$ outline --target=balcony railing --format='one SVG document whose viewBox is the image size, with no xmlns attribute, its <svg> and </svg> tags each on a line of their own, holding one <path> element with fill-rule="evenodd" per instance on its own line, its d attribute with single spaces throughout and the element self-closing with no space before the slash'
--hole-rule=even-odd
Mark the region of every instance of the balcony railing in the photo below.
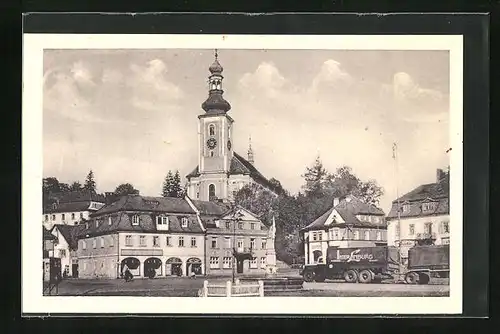
<svg viewBox="0 0 500 334">
<path fill-rule="evenodd" d="M 236 253 L 252 253 L 253 249 L 254 248 L 248 247 L 238 247 L 233 249 L 233 251 Z"/>
<path fill-rule="evenodd" d="M 436 233 L 432 232 L 433 233 L 417 233 L 416 235 L 416 239 L 436 239 Z"/>
</svg>

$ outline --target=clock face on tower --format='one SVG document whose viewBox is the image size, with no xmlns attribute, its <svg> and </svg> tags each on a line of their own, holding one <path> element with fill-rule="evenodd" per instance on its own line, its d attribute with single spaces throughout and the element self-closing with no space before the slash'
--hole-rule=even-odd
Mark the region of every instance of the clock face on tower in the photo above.
<svg viewBox="0 0 500 334">
<path fill-rule="evenodd" d="M 232 145 L 230 140 L 229 142 L 228 140 L 227 145 L 228 149 L 231 150 L 231 145 Z"/>
<path fill-rule="evenodd" d="M 207 147 L 210 149 L 214 149 L 216 147 L 217 143 L 216 139 L 212 138 L 211 138 L 207 140 Z"/>
</svg>

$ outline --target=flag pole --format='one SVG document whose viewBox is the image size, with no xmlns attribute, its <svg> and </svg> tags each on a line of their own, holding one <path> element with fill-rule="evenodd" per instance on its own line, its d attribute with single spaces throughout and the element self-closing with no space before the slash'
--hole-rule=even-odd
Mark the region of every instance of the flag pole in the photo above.
<svg viewBox="0 0 500 334">
<path fill-rule="evenodd" d="M 393 142 L 393 157 L 395 161 L 396 186 L 397 206 L 397 221 L 398 243 L 398 261 L 401 267 L 402 256 L 401 258 L 401 227 L 400 218 L 401 209 L 400 205 L 399 186 L 399 174 L 397 144 Z"/>
</svg>

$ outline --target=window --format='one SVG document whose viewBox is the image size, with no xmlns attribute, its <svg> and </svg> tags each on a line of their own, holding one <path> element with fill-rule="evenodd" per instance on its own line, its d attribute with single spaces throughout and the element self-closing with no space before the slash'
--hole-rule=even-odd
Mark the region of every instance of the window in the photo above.
<svg viewBox="0 0 500 334">
<path fill-rule="evenodd" d="M 242 222 L 238 222 L 238 229 L 243 229 L 243 223 Z"/>
<path fill-rule="evenodd" d="M 159 236 L 153 236 L 153 247 L 158 247 L 160 246 L 159 241 Z"/>
<path fill-rule="evenodd" d="M 266 239 L 262 239 L 262 243 L 261 247 L 262 246 L 261 248 L 263 249 L 267 249 L 267 241 Z"/>
<path fill-rule="evenodd" d="M 432 223 L 428 222 L 429 223 L 425 223 L 424 228 L 424 233 L 427 234 L 432 234 Z"/>
<path fill-rule="evenodd" d="M 223 257 L 223 268 L 227 269 L 232 268 L 232 257 Z"/>
<path fill-rule="evenodd" d="M 139 225 L 140 219 L 139 215 L 133 215 L 132 218 L 132 225 Z"/>
<path fill-rule="evenodd" d="M 54 221 L 56 218 L 55 214 L 54 216 L 53 214 L 51 217 L 51 221 L 52 219 Z"/>
<path fill-rule="evenodd" d="M 144 235 L 140 235 L 142 236 L 139 236 L 139 246 L 144 247 L 146 246 L 146 237 Z"/>
<path fill-rule="evenodd" d="M 209 260 L 210 268 L 213 269 L 218 269 L 219 267 L 219 257 L 210 257 L 210 262 Z"/>
<path fill-rule="evenodd" d="M 48 215 L 45 215 L 44 219 L 46 220 L 44 221 L 48 221 L 49 217 Z"/>
<path fill-rule="evenodd" d="M 415 233 L 415 225 L 413 224 L 409 224 L 409 235 L 414 235 Z"/>
<path fill-rule="evenodd" d="M 231 226 L 230 222 L 225 222 L 225 225 L 226 229 L 230 229 L 231 227 Z"/>
<path fill-rule="evenodd" d="M 339 240 L 339 231 L 338 229 L 334 229 L 333 232 L 333 240 Z"/>
<path fill-rule="evenodd" d="M 318 240 L 321 241 L 322 241 L 322 234 L 323 234 L 321 230 L 319 233 L 318 231 Z"/>
<path fill-rule="evenodd" d="M 261 257 L 260 260 L 260 266 L 261 268 L 265 268 L 266 264 L 266 257 Z"/>
<path fill-rule="evenodd" d="M 427 202 L 422 204 L 422 211 L 425 212 L 434 211 L 436 207 L 436 203 L 434 202 Z"/>
<path fill-rule="evenodd" d="M 316 232 L 312 232 L 312 237 L 313 241 L 317 241 L 317 233 Z"/>
<path fill-rule="evenodd" d="M 354 240 L 359 240 L 359 231 L 354 231 Z"/>
<path fill-rule="evenodd" d="M 196 198 L 198 198 L 199 200 L 200 194 L 198 191 L 196 194 Z"/>
<path fill-rule="evenodd" d="M 370 235 L 369 231 L 365 231 L 364 234 L 364 239 L 366 240 L 370 240 Z"/>
<path fill-rule="evenodd" d="M 251 238 L 250 241 L 250 248 L 255 249 L 255 238 Z"/>
<path fill-rule="evenodd" d="M 104 248 L 105 241 L 104 237 L 99 238 L 102 240 L 100 240 L 101 244 L 101 248 Z"/>
<path fill-rule="evenodd" d="M 80 219 L 83 219 L 84 217 L 83 213 L 80 213 Z"/>
<path fill-rule="evenodd" d="M 215 136 L 215 126 L 214 124 L 210 124 L 209 127 L 209 136 Z"/>
<path fill-rule="evenodd" d="M 242 249 L 244 246 L 243 247 L 244 243 L 243 239 L 238 239 L 237 243 L 237 247 L 238 249 Z"/>
<path fill-rule="evenodd" d="M 126 235 L 125 238 L 125 245 L 127 246 L 131 246 L 133 245 L 132 240 L 132 236 L 130 235 Z"/>
<path fill-rule="evenodd" d="M 112 225 L 112 217 L 108 217 L 108 225 Z"/>
<path fill-rule="evenodd" d="M 97 241 L 94 237 L 93 242 L 93 248 L 95 249 L 97 246 Z"/>
<path fill-rule="evenodd" d="M 71 213 L 71 220 L 74 220 L 75 218 L 75 213 Z"/>
<path fill-rule="evenodd" d="M 113 236 L 110 236 L 109 241 L 109 246 L 112 247 L 114 246 L 114 240 Z"/>
<path fill-rule="evenodd" d="M 217 238 L 213 237 L 212 236 L 211 243 L 211 248 L 217 248 Z"/>
<path fill-rule="evenodd" d="M 181 220 L 181 224 L 183 228 L 186 228 L 188 225 L 188 219 L 186 217 L 182 217 Z"/>
<path fill-rule="evenodd" d="M 250 261 L 250 268 L 252 269 L 256 269 L 257 267 L 257 259 L 256 257 L 252 257 L 252 259 Z"/>
<path fill-rule="evenodd" d="M 95 223 L 96 228 L 100 227 L 99 226 L 99 219 L 98 221 L 96 218 Z"/>
<path fill-rule="evenodd" d="M 379 231 L 378 230 L 376 234 L 376 238 L 379 242 L 381 239 L 381 232 Z"/>
<path fill-rule="evenodd" d="M 86 240 L 82 240 L 81 245 L 82 245 L 82 249 L 85 250 L 86 248 Z"/>
<path fill-rule="evenodd" d="M 449 223 L 445 221 L 441 223 L 442 225 L 442 233 L 444 234 L 449 233 Z"/>
<path fill-rule="evenodd" d="M 61 249 L 60 251 L 59 249 L 59 257 L 62 258 L 66 257 L 66 251 L 65 249 Z"/>
<path fill-rule="evenodd" d="M 213 200 L 214 199 L 216 194 L 215 193 L 215 186 L 214 184 L 210 184 L 209 187 L 209 200 Z"/>
<path fill-rule="evenodd" d="M 179 236 L 178 242 L 178 246 L 180 247 L 184 247 L 184 238 L 183 236 Z"/>
<path fill-rule="evenodd" d="M 255 228 L 255 223 L 251 223 L 251 229 L 254 230 Z"/>
<path fill-rule="evenodd" d="M 406 213 L 410 211 L 410 204 L 406 203 L 407 204 L 403 204 L 402 210 L 405 214 Z"/>
<path fill-rule="evenodd" d="M 197 244 L 196 237 L 191 237 L 191 247 L 197 247 Z"/>
<path fill-rule="evenodd" d="M 166 236 L 166 246 L 172 246 L 171 236 Z"/>
<path fill-rule="evenodd" d="M 224 247 L 227 248 L 231 248 L 231 239 L 229 237 L 225 237 L 224 240 Z"/>
</svg>

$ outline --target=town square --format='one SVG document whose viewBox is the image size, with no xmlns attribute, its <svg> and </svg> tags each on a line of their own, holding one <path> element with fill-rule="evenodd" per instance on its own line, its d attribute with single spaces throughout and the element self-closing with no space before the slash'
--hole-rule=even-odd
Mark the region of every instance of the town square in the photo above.
<svg viewBox="0 0 500 334">
<path fill-rule="evenodd" d="M 428 297 L 449 296 L 450 260 L 450 169 L 448 132 L 447 53 L 436 51 L 325 51 L 217 50 L 115 50 L 46 50 L 44 66 L 44 154 L 42 231 L 44 296 L 148 296 L 181 297 L 239 296 Z M 387 56 L 394 61 L 381 69 L 372 67 Z M 419 66 L 426 60 L 430 68 L 422 73 Z"/>
</svg>

